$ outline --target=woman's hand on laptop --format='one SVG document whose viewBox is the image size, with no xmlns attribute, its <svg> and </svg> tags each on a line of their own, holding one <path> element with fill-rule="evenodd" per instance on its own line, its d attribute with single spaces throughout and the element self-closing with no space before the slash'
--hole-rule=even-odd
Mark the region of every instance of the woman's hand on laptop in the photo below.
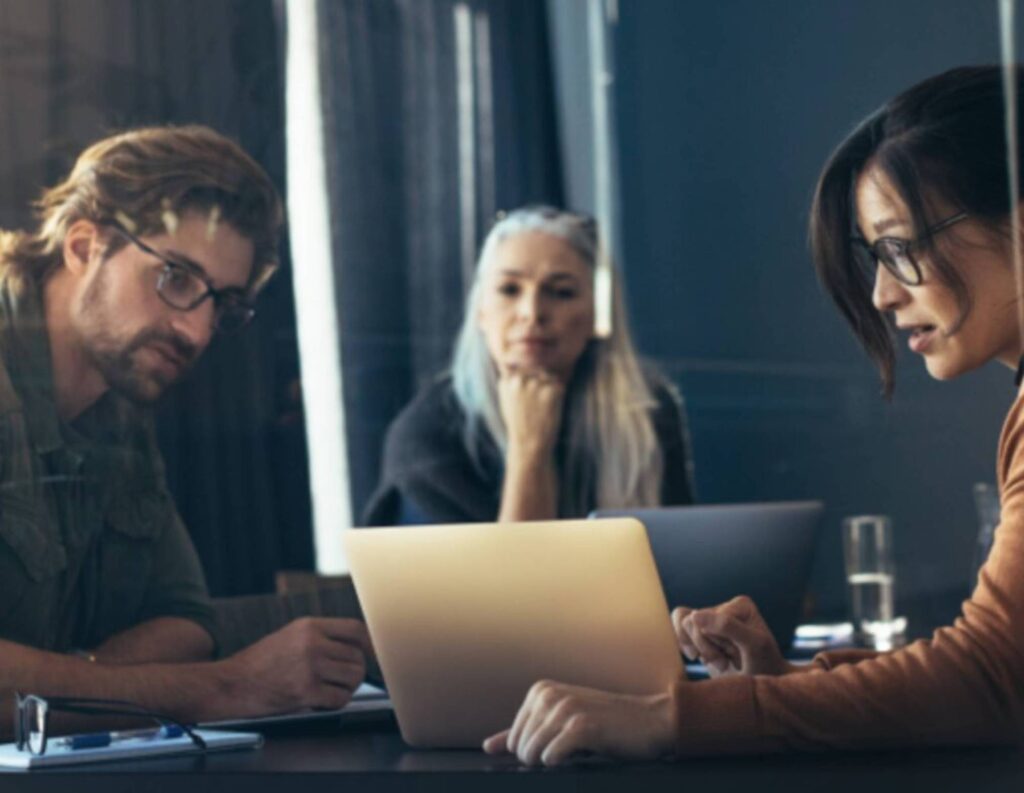
<svg viewBox="0 0 1024 793">
<path fill-rule="evenodd" d="M 752 600 L 744 595 L 718 606 L 702 609 L 676 608 L 672 613 L 672 619 L 681 651 L 688 660 L 698 660 L 706 666 L 711 677 L 726 675 L 782 675 L 791 673 L 800 669 L 784 660 L 778 645 Z"/>
<path fill-rule="evenodd" d="M 524 764 L 553 766 L 570 761 L 575 754 L 598 753 L 629 759 L 651 759 L 669 754 L 675 745 L 675 707 L 670 693 L 645 696 L 617 694 L 549 681 L 541 681 L 532 686 L 518 712 L 511 727 L 486 739 L 482 747 L 490 754 L 514 753 Z"/>
</svg>

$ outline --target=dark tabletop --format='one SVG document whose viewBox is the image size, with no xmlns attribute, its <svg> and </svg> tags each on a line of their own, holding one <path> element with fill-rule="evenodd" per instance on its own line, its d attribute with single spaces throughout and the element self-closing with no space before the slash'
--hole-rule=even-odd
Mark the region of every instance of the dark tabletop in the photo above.
<svg viewBox="0 0 1024 793">
<path fill-rule="evenodd" d="M 606 791 L 610 790 L 743 792 L 784 790 L 873 791 L 890 789 L 969 792 L 1024 790 L 1024 752 L 1010 749 L 970 749 L 858 753 L 796 754 L 755 757 L 720 758 L 636 764 L 592 760 L 570 767 L 554 769 L 526 769 L 510 758 L 491 758 L 478 751 L 418 750 L 405 746 L 391 720 L 382 719 L 347 726 L 335 722 L 278 727 L 265 731 L 266 741 L 260 749 L 92 766 L 88 768 L 0 774 L 0 791 L 74 791 L 78 793 L 128 791 L 188 793 L 283 790 L 298 793 L 378 791 Z"/>
<path fill-rule="evenodd" d="M 178 793 L 287 791 L 291 793 L 340 793 L 406 791 L 613 791 L 711 793 L 812 790 L 830 793 L 899 790 L 903 793 L 1024 791 L 1024 751 L 1005 748 L 969 748 L 857 753 L 792 754 L 746 757 L 729 757 L 637 764 L 590 760 L 563 769 L 527 769 L 511 758 L 492 758 L 478 751 L 418 750 L 404 744 L 391 716 L 378 716 L 355 721 L 317 720 L 264 728 L 265 744 L 257 749 L 92 766 L 29 772 L 0 773 L 0 793 L 31 791 Z M 912 638 L 952 619 L 958 608 L 959 592 L 944 598 L 929 597 L 907 609 L 912 617 Z"/>
</svg>

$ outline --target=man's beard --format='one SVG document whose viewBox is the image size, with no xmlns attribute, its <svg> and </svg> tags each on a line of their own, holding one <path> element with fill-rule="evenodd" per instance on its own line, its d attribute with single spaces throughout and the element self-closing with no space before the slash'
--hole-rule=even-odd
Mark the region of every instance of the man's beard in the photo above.
<svg viewBox="0 0 1024 793">
<path fill-rule="evenodd" d="M 84 351 L 112 391 L 134 403 L 146 406 L 158 400 L 166 388 L 183 375 L 196 359 L 197 351 L 191 343 L 174 333 L 154 328 L 142 329 L 127 343 L 109 333 L 104 326 L 106 319 L 114 313 L 107 299 L 107 293 L 103 286 L 105 280 L 102 269 L 83 297 L 82 320 L 93 328 L 93 333 L 82 341 Z M 152 343 L 165 344 L 181 358 L 183 364 L 176 377 L 164 377 L 161 372 L 142 370 L 135 365 L 134 356 L 139 350 Z"/>
<path fill-rule="evenodd" d="M 87 347 L 87 353 L 111 389 L 132 402 L 143 405 L 155 402 L 163 394 L 164 390 L 182 376 L 195 358 L 194 348 L 180 337 L 154 329 L 147 329 L 139 333 L 125 346 L 119 349 L 108 339 Z M 176 377 L 164 378 L 161 372 L 140 370 L 134 363 L 134 354 L 145 346 L 155 342 L 162 343 L 171 347 L 185 362 Z"/>
</svg>

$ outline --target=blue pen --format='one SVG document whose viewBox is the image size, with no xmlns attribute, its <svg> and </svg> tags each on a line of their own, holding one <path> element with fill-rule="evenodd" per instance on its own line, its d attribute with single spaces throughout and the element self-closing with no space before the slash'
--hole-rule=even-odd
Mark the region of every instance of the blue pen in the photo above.
<svg viewBox="0 0 1024 793">
<path fill-rule="evenodd" d="M 86 733 L 68 736 L 58 739 L 56 743 L 71 750 L 75 750 L 105 747 L 117 742 L 131 740 L 155 740 L 175 738 L 182 736 L 184 732 L 180 726 L 174 725 L 165 725 L 158 728 L 125 731 Z"/>
</svg>

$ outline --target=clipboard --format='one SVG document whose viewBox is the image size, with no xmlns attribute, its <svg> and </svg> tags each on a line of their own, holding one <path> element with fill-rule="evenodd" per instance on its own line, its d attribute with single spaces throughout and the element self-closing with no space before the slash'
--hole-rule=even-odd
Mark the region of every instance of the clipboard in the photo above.
<svg viewBox="0 0 1024 793">
<path fill-rule="evenodd" d="M 150 757 L 198 753 L 202 752 L 187 735 L 156 740 L 143 738 L 122 740 L 104 747 L 72 749 L 61 745 L 48 745 L 45 754 L 34 755 L 27 751 L 19 751 L 14 743 L 0 744 L 0 768 L 27 770 L 40 768 L 128 760 Z M 207 743 L 207 751 L 217 751 L 259 747 L 263 742 L 263 737 L 260 733 L 205 730 L 195 730 L 197 734 Z"/>
</svg>

